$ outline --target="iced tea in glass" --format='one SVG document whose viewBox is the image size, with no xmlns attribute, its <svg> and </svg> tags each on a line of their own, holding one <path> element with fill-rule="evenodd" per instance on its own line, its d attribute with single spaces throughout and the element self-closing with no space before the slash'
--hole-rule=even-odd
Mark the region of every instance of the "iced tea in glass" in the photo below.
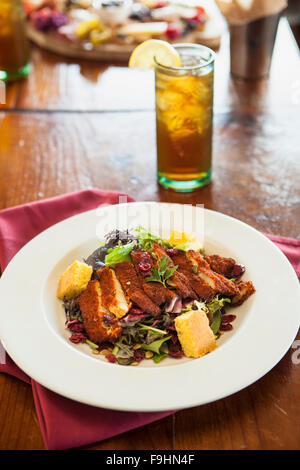
<svg viewBox="0 0 300 470">
<path fill-rule="evenodd" d="M 26 35 L 26 30 L 25 17 L 21 0 L 0 0 L 0 79 L 5 80 L 12 80 L 26 76 L 30 72 L 29 57 L 29 50 L 28 41 Z"/>
<path fill-rule="evenodd" d="M 181 58 L 181 67 L 168 67 L 156 62 L 155 67 L 156 101 L 156 124 L 158 181 L 163 187 L 183 192 L 192 191 L 209 183 L 211 179 L 212 139 L 213 95 L 214 61 L 214 52 L 204 46 L 192 44 L 179 44 L 174 46 Z"/>
</svg>

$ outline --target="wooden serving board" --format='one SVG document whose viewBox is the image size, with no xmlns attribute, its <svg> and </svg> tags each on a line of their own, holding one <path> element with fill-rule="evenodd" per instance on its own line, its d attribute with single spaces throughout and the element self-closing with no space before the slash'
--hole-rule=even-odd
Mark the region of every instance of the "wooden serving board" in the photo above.
<svg viewBox="0 0 300 470">
<path fill-rule="evenodd" d="M 42 48 L 49 51 L 66 57 L 78 59 L 84 59 L 96 61 L 126 61 L 135 47 L 134 45 L 103 44 L 96 47 L 98 48 L 91 50 L 85 50 L 81 47 L 60 37 L 53 34 L 44 33 L 37 30 L 29 24 L 27 27 L 27 34 L 30 40 Z"/>
<path fill-rule="evenodd" d="M 27 34 L 30 40 L 42 48 L 49 51 L 66 57 L 78 59 L 84 59 L 96 61 L 127 61 L 137 44 L 127 45 L 122 45 L 109 43 L 100 45 L 96 48 L 91 50 L 86 50 L 78 45 L 64 39 L 54 33 L 44 33 L 37 30 L 29 23 L 27 26 Z M 222 33 L 224 29 L 224 24 L 219 17 L 213 17 L 207 21 L 204 32 L 192 32 L 182 38 L 177 42 L 192 42 L 202 44 L 214 49 L 219 48 Z"/>
</svg>

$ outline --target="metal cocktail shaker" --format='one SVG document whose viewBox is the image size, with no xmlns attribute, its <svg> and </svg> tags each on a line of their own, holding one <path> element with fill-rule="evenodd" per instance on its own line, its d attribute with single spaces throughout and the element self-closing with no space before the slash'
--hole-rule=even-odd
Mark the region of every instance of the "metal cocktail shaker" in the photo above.
<svg viewBox="0 0 300 470">
<path fill-rule="evenodd" d="M 245 79 L 258 79 L 267 76 L 269 73 L 276 34 L 281 13 L 268 16 L 240 25 L 229 25 L 230 37 L 230 52 L 231 72 L 233 76 Z"/>
</svg>

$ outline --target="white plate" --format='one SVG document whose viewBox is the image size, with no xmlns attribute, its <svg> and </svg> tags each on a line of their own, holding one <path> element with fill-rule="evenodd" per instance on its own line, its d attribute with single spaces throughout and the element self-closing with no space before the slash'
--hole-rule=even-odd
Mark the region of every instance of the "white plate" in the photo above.
<svg viewBox="0 0 300 470">
<path fill-rule="evenodd" d="M 145 361 L 137 367 L 122 366 L 111 364 L 92 354 L 87 345 L 74 345 L 68 341 L 69 332 L 64 329 L 64 310 L 55 295 L 59 275 L 74 259 L 87 257 L 98 245 L 98 241 L 108 230 L 127 225 L 134 227 L 141 223 L 146 225 L 145 214 L 151 209 L 174 212 L 174 220 L 179 220 L 183 205 L 149 203 L 131 203 L 94 210 L 69 218 L 46 230 L 24 246 L 7 267 L 0 281 L 1 316 L 0 321 L 0 337 L 9 355 L 27 374 L 46 387 L 66 397 L 95 406 L 121 410 L 138 411 L 158 411 L 185 408 L 212 402 L 234 393 L 253 383 L 269 371 L 283 356 L 291 345 L 299 326 L 300 289 L 296 274 L 288 261 L 278 248 L 264 236 L 249 226 L 233 218 L 208 210 L 204 210 L 205 230 L 205 250 L 233 257 L 247 266 L 245 279 L 252 279 L 257 292 L 233 312 L 237 314 L 233 330 L 221 336 L 215 351 L 199 359 L 168 359 L 156 365 L 151 361 Z"/>
</svg>

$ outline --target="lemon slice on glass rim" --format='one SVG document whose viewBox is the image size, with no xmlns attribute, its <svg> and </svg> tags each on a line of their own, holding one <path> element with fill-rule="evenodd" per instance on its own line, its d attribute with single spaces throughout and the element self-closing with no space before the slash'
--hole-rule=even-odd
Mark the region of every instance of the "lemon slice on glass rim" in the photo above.
<svg viewBox="0 0 300 470">
<path fill-rule="evenodd" d="M 180 57 L 178 53 L 174 47 L 166 41 L 153 39 L 150 39 L 143 42 L 136 47 L 132 53 L 129 60 L 129 67 L 132 68 L 150 69 L 154 67 L 155 63 L 154 58 L 158 63 L 168 67 L 181 67 L 181 62 Z"/>
</svg>

